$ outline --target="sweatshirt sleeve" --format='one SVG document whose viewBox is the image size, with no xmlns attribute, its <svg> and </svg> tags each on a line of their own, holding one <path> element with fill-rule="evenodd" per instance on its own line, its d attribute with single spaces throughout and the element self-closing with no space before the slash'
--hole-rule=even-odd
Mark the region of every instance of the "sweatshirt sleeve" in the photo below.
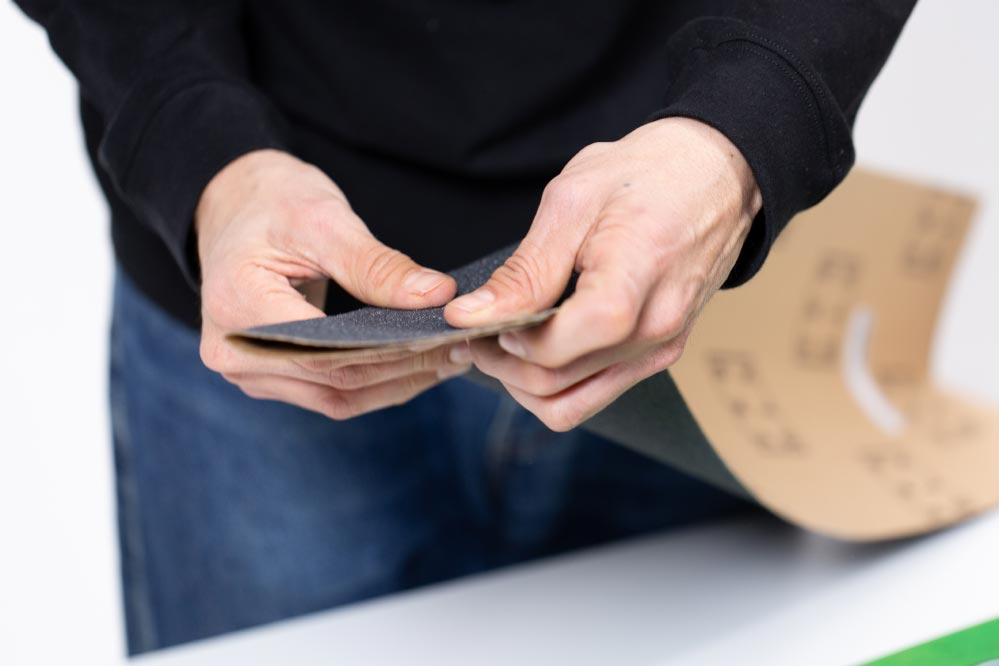
<svg viewBox="0 0 999 666">
<path fill-rule="evenodd" d="M 206 0 L 15 0 L 25 13 L 45 28 L 54 50 L 79 81 L 81 96 L 102 115 L 105 130 L 98 149 L 98 160 L 115 188 L 144 224 L 149 225 L 162 239 L 192 285 L 197 285 L 199 268 L 193 230 L 193 214 L 201 193 L 210 179 L 230 161 L 254 149 L 282 148 L 282 123 L 279 115 L 249 81 L 246 53 L 240 30 L 241 2 Z"/>
<path fill-rule="evenodd" d="M 771 2 L 735 0 L 718 3 L 717 15 L 696 17 L 671 37 L 669 53 L 672 78 L 664 104 L 650 119 L 681 116 L 697 119 L 718 129 L 738 147 L 751 166 L 762 195 L 762 210 L 754 221 L 738 260 L 724 286 L 733 287 L 746 282 L 761 268 L 776 237 L 795 214 L 819 202 L 841 182 L 855 161 L 851 130 L 860 102 L 883 65 L 916 0 L 775 0 Z"/>
</svg>

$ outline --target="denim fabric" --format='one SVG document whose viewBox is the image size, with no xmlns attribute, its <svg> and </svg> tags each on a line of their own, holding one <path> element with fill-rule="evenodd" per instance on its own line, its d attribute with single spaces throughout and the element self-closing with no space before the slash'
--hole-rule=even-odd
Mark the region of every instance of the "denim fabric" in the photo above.
<svg viewBox="0 0 999 666">
<path fill-rule="evenodd" d="M 749 508 L 744 502 L 584 431 L 554 434 L 511 400 L 459 378 L 446 382 L 406 404 L 339 423 L 283 403 L 251 399 L 200 363 L 198 336 L 153 305 L 119 270 L 114 295 L 111 365 L 111 394 L 122 571 L 129 653 L 134 654 L 631 535 L 725 515 Z"/>
</svg>

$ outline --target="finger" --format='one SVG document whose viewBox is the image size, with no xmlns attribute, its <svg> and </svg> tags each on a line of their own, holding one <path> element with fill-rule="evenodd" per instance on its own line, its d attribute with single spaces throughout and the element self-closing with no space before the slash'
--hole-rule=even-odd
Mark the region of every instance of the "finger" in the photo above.
<svg viewBox="0 0 999 666">
<path fill-rule="evenodd" d="M 465 343 L 435 348 L 427 352 L 410 355 L 397 360 L 374 363 L 353 363 L 332 369 L 327 375 L 328 382 L 331 386 L 349 390 L 425 373 L 435 373 L 443 380 L 466 372 L 471 364 L 470 354 Z"/>
<path fill-rule="evenodd" d="M 293 287 L 288 278 L 268 268 L 254 264 L 245 264 L 224 277 L 220 273 L 207 278 L 202 288 L 202 305 L 204 318 L 225 331 L 283 322 L 309 319 L 326 316 L 322 310 L 308 302 L 305 295 Z"/>
<path fill-rule="evenodd" d="M 211 369 L 224 374 L 274 374 L 324 383 L 331 372 L 337 368 L 350 365 L 384 363 L 402 360 L 437 349 L 421 350 L 394 347 L 359 350 L 304 350 L 293 352 L 275 350 L 267 347 L 259 348 L 243 339 L 221 336 L 209 321 L 204 323 L 202 341 L 203 355 L 214 339 L 213 363 L 205 363 Z"/>
<path fill-rule="evenodd" d="M 380 409 L 404 403 L 442 381 L 434 371 L 348 391 L 344 391 L 302 380 L 277 376 L 260 377 L 239 385 L 246 395 L 256 398 L 283 401 L 322 414 L 334 420 L 343 420 Z"/>
<path fill-rule="evenodd" d="M 546 426 L 555 431 L 562 432 L 575 428 L 602 410 L 637 383 L 670 366 L 678 359 L 683 348 L 673 344 L 666 344 L 657 351 L 639 358 L 613 365 L 560 393 L 550 396 L 537 396 L 513 386 L 505 386 L 513 399 L 537 416 Z"/>
<path fill-rule="evenodd" d="M 481 339 L 470 342 L 473 362 L 480 371 L 499 380 L 504 384 L 539 397 L 549 396 L 559 393 L 601 371 L 615 364 L 647 352 L 640 348 L 621 346 L 592 353 L 560 368 L 546 368 L 520 359 L 511 355 L 501 348 L 496 339 Z"/>
<path fill-rule="evenodd" d="M 291 367 L 279 366 L 268 368 L 269 372 L 261 372 L 260 367 L 252 367 L 246 370 L 223 372 L 223 376 L 230 382 L 237 384 L 275 374 L 291 378 L 300 379 L 342 390 L 352 390 L 413 375 L 433 372 L 443 379 L 465 372 L 470 364 L 466 346 L 462 345 L 452 347 L 442 347 L 422 354 L 410 354 L 396 360 L 381 362 L 353 362 L 341 364 L 334 361 L 314 362 L 307 357 L 290 359 Z"/>
<path fill-rule="evenodd" d="M 629 221 L 616 222 L 607 219 L 588 240 L 580 255 L 579 268 L 580 273 L 573 293 L 548 322 L 532 329 L 501 334 L 499 344 L 510 353 L 535 364 L 550 368 L 565 366 L 590 353 L 629 342 L 641 343 L 634 335 L 647 300 L 657 284 L 662 269 L 644 243 L 638 242 L 633 224 L 628 228 Z M 674 334 L 680 330 L 678 321 Z M 667 322 L 671 330 L 675 323 Z"/>
<path fill-rule="evenodd" d="M 277 374 L 283 376 L 323 382 L 343 366 L 414 359 L 420 355 L 411 350 L 373 350 L 362 358 L 341 359 L 303 354 L 301 357 L 279 358 L 264 354 L 255 354 L 235 345 L 225 337 L 230 332 L 257 325 L 314 318 L 325 316 L 324 312 L 307 303 L 305 295 L 291 285 L 287 278 L 266 268 L 250 265 L 239 271 L 235 279 L 227 282 L 206 284 L 202 291 L 204 324 L 202 332 L 201 351 L 202 360 L 210 369 L 226 374 Z M 417 364 L 427 359 L 413 360 Z"/>
<path fill-rule="evenodd" d="M 448 303 L 444 312 L 446 320 L 454 326 L 467 327 L 499 322 L 518 314 L 537 312 L 553 305 L 563 293 L 568 283 L 576 261 L 576 254 L 599 207 L 601 194 L 597 188 L 583 177 L 562 175 L 553 180 L 545 190 L 530 230 L 515 252 L 497 269 L 483 286 Z"/>
<path fill-rule="evenodd" d="M 452 298 L 457 290 L 455 281 L 444 273 L 420 266 L 407 255 L 380 242 L 361 224 L 347 225 L 329 242 L 330 246 L 326 253 L 320 253 L 322 269 L 353 296 L 364 302 L 375 306 L 408 309 L 440 306 Z"/>
<path fill-rule="evenodd" d="M 229 280 L 214 276 L 206 279 L 201 291 L 203 324 L 200 351 L 203 363 L 210 369 L 221 372 L 232 372 L 254 368 L 262 371 L 266 365 L 289 368 L 290 364 L 284 361 L 277 363 L 272 359 L 253 358 L 246 352 L 235 348 L 226 338 L 227 333 L 250 327 L 288 321 L 305 320 L 324 316 L 323 311 L 308 303 L 304 295 L 292 287 L 287 278 L 261 266 L 247 265 L 233 273 Z"/>
</svg>

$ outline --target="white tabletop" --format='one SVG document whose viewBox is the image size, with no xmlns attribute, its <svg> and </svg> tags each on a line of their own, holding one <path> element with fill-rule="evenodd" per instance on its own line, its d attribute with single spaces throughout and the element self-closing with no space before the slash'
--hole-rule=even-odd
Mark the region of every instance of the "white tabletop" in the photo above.
<svg viewBox="0 0 999 666">
<path fill-rule="evenodd" d="M 149 666 L 216 666 L 256 664 L 432 664 L 436 666 L 508 664 L 664 664 L 719 665 L 744 664 L 838 666 L 859 663 L 999 615 L 999 511 L 929 537 L 883 545 L 852 545 L 811 535 L 763 516 L 677 531 L 481 575 L 161 652 L 138 660 Z"/>
</svg>

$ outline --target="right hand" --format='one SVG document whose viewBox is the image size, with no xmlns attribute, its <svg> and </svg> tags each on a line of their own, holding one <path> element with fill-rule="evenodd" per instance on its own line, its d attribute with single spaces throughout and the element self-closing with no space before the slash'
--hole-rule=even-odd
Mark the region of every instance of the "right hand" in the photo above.
<svg viewBox="0 0 999 666">
<path fill-rule="evenodd" d="M 369 356 L 342 361 L 259 357 L 237 348 L 225 338 L 228 333 L 248 327 L 324 316 L 324 312 L 308 302 L 295 287 L 314 280 L 331 278 L 359 300 L 373 305 L 397 308 L 423 308 L 443 305 L 455 295 L 455 281 L 442 273 L 421 267 L 405 255 L 380 243 L 352 210 L 341 190 L 320 170 L 280 151 L 262 150 L 246 154 L 226 166 L 209 182 L 198 203 L 195 220 L 202 277 L 202 318 L 201 358 L 207 367 L 218 372 L 251 397 L 288 402 L 339 420 L 407 401 L 444 379 L 468 371 L 471 362 L 464 344 L 419 353 L 405 350 L 374 352 Z"/>
</svg>

